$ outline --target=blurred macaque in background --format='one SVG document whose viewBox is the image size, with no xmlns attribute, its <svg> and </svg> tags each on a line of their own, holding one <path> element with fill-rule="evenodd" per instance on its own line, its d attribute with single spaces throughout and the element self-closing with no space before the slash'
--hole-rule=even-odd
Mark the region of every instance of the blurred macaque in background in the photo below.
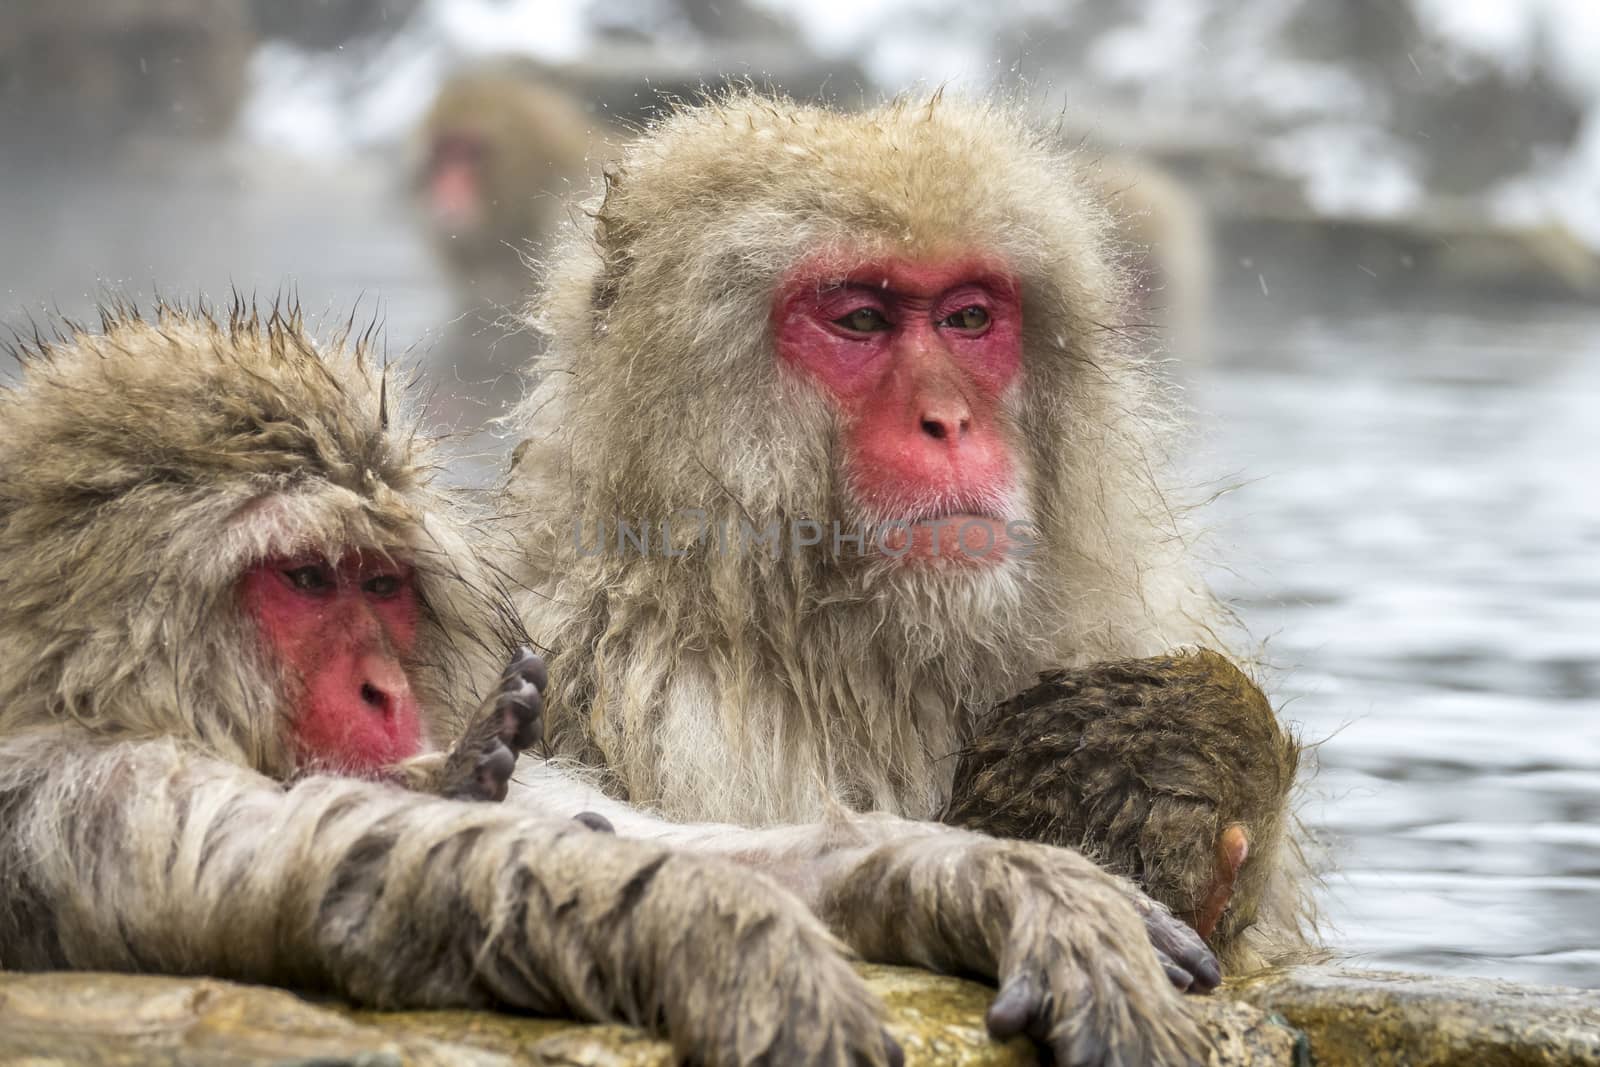
<svg viewBox="0 0 1600 1067">
<path fill-rule="evenodd" d="M 522 304 L 532 290 L 538 263 L 545 259 L 561 228 L 582 211 L 585 198 L 599 189 L 601 173 L 623 144 L 671 104 L 744 82 L 773 87 L 798 100 L 835 100 L 850 107 L 878 92 L 855 58 L 821 55 L 806 45 L 794 17 L 764 4 L 734 0 L 626 0 L 584 7 L 585 47 L 558 60 L 508 54 L 453 66 L 419 122 L 409 165 L 416 213 L 453 291 L 456 316 L 443 330 L 432 361 L 441 371 L 434 409 L 465 430 L 485 422 L 520 396 L 528 355 L 541 341 L 521 325 Z"/>
<path fill-rule="evenodd" d="M 611 131 L 599 129 L 576 97 L 550 82 L 531 65 L 505 61 L 471 68 L 449 79 L 431 105 L 420 127 L 416 183 L 417 197 L 429 235 L 465 307 L 512 313 L 531 288 L 532 274 L 528 259 L 545 243 L 604 160 Z"/>
<path fill-rule="evenodd" d="M 227 130 L 247 92 L 247 63 L 255 40 L 243 4 L 189 0 L 8 0 L 0 17 L 0 131 L 10 152 L 20 145 L 48 155 L 97 156 L 137 136 L 213 137 Z"/>
<path fill-rule="evenodd" d="M 1166 356 L 1182 361 L 1207 358 L 1211 322 L 1213 257 L 1206 207 L 1196 193 L 1154 161 L 1128 154 L 1110 154 L 1085 171 L 1112 213 L 1116 242 L 1133 277 L 1134 289 L 1129 314 L 1135 326 L 1158 332 L 1153 346 Z"/>
</svg>

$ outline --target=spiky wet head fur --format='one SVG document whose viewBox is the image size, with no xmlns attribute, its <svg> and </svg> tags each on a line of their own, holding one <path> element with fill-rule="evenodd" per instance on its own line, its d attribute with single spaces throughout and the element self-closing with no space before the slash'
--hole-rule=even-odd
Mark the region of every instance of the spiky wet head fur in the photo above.
<svg viewBox="0 0 1600 1067">
<path fill-rule="evenodd" d="M 1108 218 L 1083 187 L 1076 158 L 1006 105 L 926 97 L 852 115 L 739 94 L 673 115 L 629 149 L 597 210 L 594 227 L 557 258 L 536 305 L 550 338 L 543 384 L 523 407 L 528 437 L 512 480 L 537 595 L 524 613 L 556 649 L 551 717 L 556 747 L 606 764 L 633 799 L 659 802 L 671 813 L 758 821 L 811 817 L 832 798 L 918 816 L 932 814 L 949 782 L 948 761 L 972 711 L 1021 688 L 1041 667 L 1158 650 L 1198 636 L 1210 607 L 1185 574 L 1183 538 L 1152 473 L 1161 467 L 1162 403 L 1120 328 L 1126 292 L 1106 244 Z M 1021 283 L 1024 331 L 1022 384 L 1007 396 L 1003 430 L 1015 448 L 1024 493 L 1013 517 L 1037 523 L 1044 540 L 1032 559 L 957 574 L 842 562 L 824 547 L 769 554 L 691 543 L 688 513 L 704 511 L 712 528 L 873 519 L 855 503 L 839 458 L 840 424 L 821 394 L 775 361 L 771 307 L 781 280 L 804 259 L 833 253 L 855 260 L 973 255 L 997 257 Z M 616 519 L 676 522 L 682 559 L 615 547 Z M 601 526 L 614 538 L 594 554 Z"/>
<path fill-rule="evenodd" d="M 316 551 L 333 561 L 353 550 L 403 555 L 415 564 L 422 614 L 413 684 L 427 712 L 439 712 L 469 689 L 462 675 L 490 680 L 517 635 L 494 590 L 427 482 L 426 450 L 395 414 L 398 389 L 361 344 L 338 339 L 325 355 L 305 333 L 297 310 L 261 316 L 238 307 L 226 320 L 164 306 L 150 322 L 125 309 L 104 313 L 100 334 L 68 327 L 56 339 L 19 346 L 21 377 L 0 396 L 0 735 L 65 720 L 119 738 L 176 737 L 277 777 L 293 774 L 281 686 L 240 606 L 235 584 L 242 572 L 263 559 Z"/>
</svg>

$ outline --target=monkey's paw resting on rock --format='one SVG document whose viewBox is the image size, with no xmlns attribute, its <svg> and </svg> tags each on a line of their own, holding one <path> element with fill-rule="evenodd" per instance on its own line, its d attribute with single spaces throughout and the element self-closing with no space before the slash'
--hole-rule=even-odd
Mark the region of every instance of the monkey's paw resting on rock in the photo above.
<svg viewBox="0 0 1600 1067">
<path fill-rule="evenodd" d="M 825 922 L 868 958 L 992 976 L 1001 988 L 987 1016 L 991 1033 L 1000 1038 L 1026 1033 L 1052 1052 L 1057 1063 L 1087 1067 L 1116 1064 L 1202 1064 L 1209 1048 L 1177 989 L 1211 989 L 1221 980 L 1217 961 L 1194 932 L 1132 887 L 1071 850 L 927 829 L 888 819 L 879 824 L 887 840 L 836 861 L 861 864 L 863 876 L 841 882 L 852 891 L 824 895 L 816 905 Z M 863 836 L 876 837 L 871 816 L 862 820 Z M 886 925 L 876 918 L 886 911 L 901 921 Z"/>
</svg>

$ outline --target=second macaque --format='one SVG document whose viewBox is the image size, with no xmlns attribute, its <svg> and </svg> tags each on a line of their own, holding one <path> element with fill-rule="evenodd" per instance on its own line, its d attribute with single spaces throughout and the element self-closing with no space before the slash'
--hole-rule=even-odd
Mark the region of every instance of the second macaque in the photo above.
<svg viewBox="0 0 1600 1067">
<path fill-rule="evenodd" d="M 628 148 L 593 211 L 594 227 L 564 245 L 535 304 L 548 337 L 547 374 L 524 408 L 524 431 L 505 509 L 519 533 L 525 619 L 552 654 L 548 736 L 556 752 L 602 769 L 612 793 L 680 817 L 765 825 L 816 818 L 840 806 L 925 819 L 1002 802 L 993 790 L 958 796 L 958 754 L 993 743 L 1028 746 L 1015 718 L 988 711 L 1036 684 L 1041 673 L 1222 642 L 1225 616 L 1195 576 L 1186 523 L 1163 482 L 1172 405 L 1150 360 L 1130 339 L 1137 287 L 1081 159 L 1007 106 L 932 96 L 850 114 L 738 94 L 674 114 Z M 1114 701 L 1096 706 L 1103 717 L 1128 723 L 1127 743 L 1095 749 L 1106 774 L 1131 765 L 1157 776 L 1212 751 L 1200 772 L 1246 808 L 1227 822 L 1175 822 L 1160 854 L 1183 872 L 1151 883 L 1242 964 L 1260 958 L 1236 943 L 1249 934 L 1268 952 L 1296 944 L 1294 857 L 1281 838 L 1293 769 L 1273 710 L 1248 682 L 1216 700 L 1205 671 L 1169 676 L 1160 699 L 1175 721 L 1151 737 Z M 1112 867 L 1140 874 L 1125 834 L 1083 809 L 1070 833 Z M 1041 789 L 1074 806 L 1070 763 L 1050 772 L 1052 748 L 1037 750 Z M 1254 724 L 1243 747 L 1208 748 L 1238 721 Z M 1289 918 L 1245 931 L 1252 915 Z"/>
</svg>

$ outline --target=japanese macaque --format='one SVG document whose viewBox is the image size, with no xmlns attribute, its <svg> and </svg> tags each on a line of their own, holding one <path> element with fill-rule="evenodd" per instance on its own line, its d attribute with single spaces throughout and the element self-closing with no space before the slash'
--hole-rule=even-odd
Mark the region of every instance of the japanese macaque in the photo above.
<svg viewBox="0 0 1600 1067">
<path fill-rule="evenodd" d="M 77 330 L 23 348 L 21 381 L 0 393 L 0 957 L 12 969 L 83 968 L 213 975 L 327 991 L 380 1007 L 502 1007 L 626 1021 L 666 1032 L 681 1055 L 706 1063 L 891 1064 L 901 1059 L 873 999 L 842 953 L 989 976 L 1001 986 L 988 1019 L 996 1035 L 1031 1034 L 1067 1063 L 1203 1063 L 1206 1043 L 1177 992 L 1218 983 L 1218 964 L 1194 932 L 1131 885 L 1068 849 L 1000 840 L 950 827 L 838 812 L 825 822 L 774 830 L 669 825 L 609 800 L 550 764 L 530 764 L 534 783 L 500 805 L 514 756 L 538 737 L 548 681 L 490 564 L 464 535 L 467 505 L 430 486 L 427 441 L 402 419 L 398 391 L 359 342 L 318 350 L 295 315 L 209 317 L 163 308 L 153 322 L 110 312 L 97 335 Z"/>
<path fill-rule="evenodd" d="M 571 189 L 583 187 L 605 153 L 605 142 L 576 98 L 515 65 L 490 65 L 458 75 L 444 86 L 423 121 L 420 138 L 422 157 L 418 181 L 419 200 L 433 243 L 464 300 L 503 312 L 520 304 L 531 286 L 532 273 L 525 261 L 566 216 Z"/>
<path fill-rule="evenodd" d="M 994 835 L 1064 844 L 1100 861 L 1175 909 L 1218 948 L 1230 969 L 1245 969 L 1256 961 L 1242 935 L 1268 909 L 1298 906 L 1294 886 L 1268 884 L 1285 876 L 1283 865 L 1244 863 L 1251 849 L 1271 856 L 1284 846 L 1287 814 L 1283 800 L 1293 785 L 1300 748 L 1280 725 L 1264 695 L 1239 668 L 1215 651 L 1200 650 L 1138 660 L 1111 661 L 1050 673 L 1036 685 L 988 712 L 958 760 L 945 821 Z M 1264 916 L 1273 927 L 1292 929 L 1297 917 L 1293 913 Z M 1216 842 L 1215 864 L 1194 848 L 1195 842 Z"/>
<path fill-rule="evenodd" d="M 628 148 L 594 211 L 594 225 L 564 246 L 535 301 L 548 339 L 541 384 L 528 398 L 504 508 L 519 531 L 525 618 L 552 658 L 546 734 L 556 753 L 601 769 L 610 792 L 676 816 L 765 825 L 816 818 L 834 806 L 930 819 L 950 806 L 970 820 L 991 796 L 953 796 L 958 755 L 985 726 L 1022 743 L 1010 718 L 984 715 L 1049 672 L 1217 641 L 1224 616 L 1190 571 L 1190 536 L 1160 483 L 1171 404 L 1125 330 L 1133 283 L 1117 269 L 1109 212 L 1073 156 L 1006 106 L 930 97 L 852 115 L 738 94 L 674 114 Z M 1182 890 L 1169 904 L 1232 941 L 1253 915 L 1294 911 L 1253 901 L 1228 915 L 1229 887 L 1267 883 L 1292 897 L 1293 879 L 1275 878 L 1290 771 L 1271 709 L 1248 682 L 1218 700 L 1204 671 L 1173 677 L 1160 703 L 1175 719 L 1158 739 L 1133 731 L 1098 751 L 1107 763 L 1144 761 L 1149 745 L 1180 767 L 1194 754 L 1240 808 L 1226 824 L 1173 819 L 1171 832 L 1202 836 L 1163 842 L 1161 884 Z M 1116 824 L 1072 833 L 1111 866 L 1146 874 Z M 1213 735 L 1261 717 L 1247 744 L 1212 750 Z M 1070 779 L 1034 783 L 1074 805 Z M 1075 815 L 1087 825 L 1113 809 L 1110 798 Z M 1112 721 L 1135 713 L 1112 703 L 1100 709 Z"/>
<path fill-rule="evenodd" d="M 1132 314 L 1140 317 L 1136 324 L 1159 331 L 1162 351 L 1186 359 L 1206 358 L 1208 351 L 1212 298 L 1212 246 L 1205 209 L 1196 195 L 1174 177 L 1151 162 L 1125 155 L 1104 156 L 1084 168 L 1092 189 L 1105 199 L 1113 220 L 1113 248 L 1132 277 Z"/>
</svg>

